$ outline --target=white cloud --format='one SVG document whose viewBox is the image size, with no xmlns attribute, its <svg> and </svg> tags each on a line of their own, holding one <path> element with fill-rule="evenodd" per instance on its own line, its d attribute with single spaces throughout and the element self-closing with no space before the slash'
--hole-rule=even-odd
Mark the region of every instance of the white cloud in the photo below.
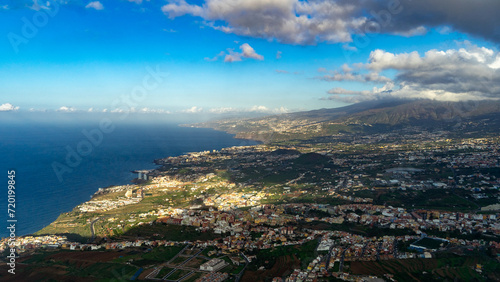
<svg viewBox="0 0 500 282">
<path fill-rule="evenodd" d="M 452 32 L 452 29 L 448 26 L 444 26 L 437 29 L 437 31 L 441 34 L 448 34 Z"/>
<path fill-rule="evenodd" d="M 329 81 L 351 81 L 364 82 L 383 83 L 391 81 L 391 79 L 382 75 L 377 72 L 373 71 L 365 74 L 356 73 L 352 72 L 343 72 L 333 71 L 331 74 L 325 75 L 317 78 L 322 80 Z"/>
<path fill-rule="evenodd" d="M 212 108 L 208 110 L 208 112 L 218 114 L 228 113 L 237 112 L 238 110 L 234 108 L 230 107 L 221 107 L 217 108 Z"/>
<path fill-rule="evenodd" d="M 287 108 L 282 106 L 283 107 L 275 108 L 274 107 L 273 112 L 276 113 L 288 113 L 291 111 Z"/>
<path fill-rule="evenodd" d="M 354 70 L 350 67 L 349 66 L 348 64 L 343 64 L 341 68 L 344 73 L 348 73 L 353 71 Z"/>
<path fill-rule="evenodd" d="M 241 56 L 241 54 L 233 51 L 232 49 L 228 49 L 228 54 L 225 55 L 224 62 L 235 62 L 242 61 Z"/>
<path fill-rule="evenodd" d="M 137 110 L 134 106 L 129 108 L 116 108 L 110 111 L 112 113 L 128 113 L 147 114 L 170 114 L 171 112 L 167 110 L 161 109 L 157 109 L 145 107 L 138 109 Z M 101 112 L 109 112 L 107 111 L 109 110 L 105 109 Z M 181 111 L 184 112 L 186 111 Z"/>
<path fill-rule="evenodd" d="M 272 108 L 272 109 L 262 105 L 256 105 L 247 110 L 247 111 L 252 112 L 268 113 L 273 114 L 286 113 L 290 110 L 284 107 Z"/>
<path fill-rule="evenodd" d="M 84 7 L 88 9 L 91 8 L 97 10 L 103 10 L 104 8 L 104 7 L 101 2 L 97 1 L 93 1 L 89 3 Z"/>
<path fill-rule="evenodd" d="M 367 19 L 363 16 L 356 16 L 352 13 L 358 10 L 356 3 L 350 4 L 346 2 L 340 3 L 333 1 L 316 1 L 306 2 L 295 0 L 206 0 L 202 6 L 188 4 L 185 0 L 176 0 L 162 7 L 162 11 L 171 19 L 188 14 L 194 16 L 201 17 L 207 21 L 209 26 L 223 32 L 255 37 L 273 39 L 286 43 L 299 44 L 311 44 L 317 41 L 338 42 L 346 42 L 351 40 L 349 29 L 360 28 Z M 216 25 L 220 22 L 225 22 L 225 25 Z"/>
<path fill-rule="evenodd" d="M 373 69 L 371 70 L 363 70 L 364 64 L 355 63 L 351 67 L 347 64 L 343 64 L 340 68 L 340 70 L 333 70 L 329 71 L 325 68 L 318 68 L 318 73 L 329 73 L 315 78 L 327 81 L 350 81 L 361 82 L 382 83 L 386 83 L 391 81 L 391 79 L 385 76 L 380 74 L 380 70 Z"/>
<path fill-rule="evenodd" d="M 323 67 L 320 67 L 316 70 L 321 73 L 326 73 L 328 70 L 327 69 Z"/>
<path fill-rule="evenodd" d="M 137 4 L 142 4 L 143 1 L 141 0 L 128 0 L 128 2 L 133 2 Z"/>
<path fill-rule="evenodd" d="M 225 52 L 223 51 L 222 51 L 213 58 L 206 57 L 205 60 L 208 61 L 216 61 L 220 58 L 225 56 Z"/>
<path fill-rule="evenodd" d="M 275 69 L 276 73 L 283 74 L 289 74 L 289 72 L 285 70 L 276 70 Z"/>
<path fill-rule="evenodd" d="M 371 52 L 369 57 L 369 61 L 368 68 L 379 71 L 386 69 L 401 69 L 405 68 L 407 69 L 411 68 L 414 69 L 419 67 L 422 65 L 423 61 L 418 52 L 416 51 L 409 53 L 394 54 L 383 50 L 378 49 Z M 430 56 L 434 57 L 438 54 L 433 54 Z M 443 51 L 439 51 L 435 53 L 443 52 L 441 53 L 444 54 Z M 428 51 L 434 53 L 434 51 Z"/>
<path fill-rule="evenodd" d="M 256 53 L 255 51 L 249 44 L 245 43 L 241 45 L 240 48 L 242 51 L 242 56 L 246 58 L 251 58 L 257 60 L 264 60 L 264 58 L 263 56 Z"/>
<path fill-rule="evenodd" d="M 189 113 L 199 113 L 203 111 L 203 108 L 195 106 L 194 106 L 190 108 L 182 111 L 180 112 Z"/>
<path fill-rule="evenodd" d="M 335 94 L 327 99 L 345 99 L 347 94 L 353 100 L 359 99 L 364 100 L 385 97 L 414 98 L 425 98 L 452 101 L 486 99 L 500 99 L 500 53 L 488 48 L 475 46 L 466 41 L 457 45 L 463 48 L 444 50 L 430 50 L 421 55 L 417 52 L 403 53 L 392 53 L 382 50 L 372 51 L 366 64 L 360 65 L 368 74 L 357 74 L 349 72 L 336 72 L 332 75 L 323 76 L 321 79 L 332 81 L 386 82 L 384 86 L 379 88 L 375 87 L 369 93 L 365 91 L 359 93 L 344 91 L 338 89 L 330 90 L 328 94 Z M 387 71 L 396 72 L 393 80 L 379 74 Z"/>
<path fill-rule="evenodd" d="M 17 106 L 13 106 L 13 105 L 9 103 L 5 103 L 1 105 L 0 106 L 0 112 L 11 111 L 15 111 L 19 109 L 19 107 Z"/>
<path fill-rule="evenodd" d="M 348 103 L 356 103 L 368 100 L 372 100 L 378 97 L 377 93 L 373 91 L 369 91 L 365 90 L 360 91 L 350 90 L 338 87 L 331 89 L 327 92 L 330 96 L 326 98 L 322 98 L 322 100 L 333 100 L 340 101 Z"/>
<path fill-rule="evenodd" d="M 174 18 L 188 14 L 190 14 L 196 16 L 201 16 L 203 13 L 203 9 L 200 7 L 195 5 L 191 5 L 187 4 L 185 0 L 180 0 L 175 3 L 171 3 L 163 6 L 161 10 L 165 13 L 168 13 L 169 18 L 173 19 Z"/>
<path fill-rule="evenodd" d="M 33 10 L 38 11 L 45 7 L 45 6 L 40 5 L 38 4 L 38 0 L 33 0 L 32 2 L 33 4 L 29 6 L 27 6 L 28 8 Z"/>
<path fill-rule="evenodd" d="M 109 112 L 114 113 L 124 113 L 135 112 L 135 109 L 134 108 L 124 109 L 120 108 L 116 108 L 112 110 Z M 105 110 L 107 111 L 106 108 Z"/>
<path fill-rule="evenodd" d="M 50 112 L 50 110 L 44 109 L 39 109 L 31 108 L 30 107 L 29 112 L 42 112 L 47 113 L 45 112 Z"/>
<path fill-rule="evenodd" d="M 169 114 L 172 112 L 162 109 L 154 109 L 146 107 L 144 107 L 137 112 L 142 113 L 146 113 L 163 114 Z"/>
<path fill-rule="evenodd" d="M 282 57 L 282 52 L 281 51 L 277 51 L 276 55 L 276 59 L 281 59 Z"/>
<path fill-rule="evenodd" d="M 251 109 L 250 107 L 250 111 L 259 112 L 269 112 L 269 109 L 267 107 L 263 106 L 256 106 L 258 105 L 254 106 Z"/>
<path fill-rule="evenodd" d="M 258 60 L 264 60 L 264 57 L 261 55 L 256 53 L 256 52 L 249 44 L 245 43 L 240 46 L 240 48 L 242 52 L 235 52 L 234 49 L 229 48 L 227 49 L 227 53 L 223 51 L 222 51 L 213 58 L 210 58 L 206 57 L 205 60 L 210 61 L 217 61 L 219 58 L 224 57 L 224 62 L 237 62 L 242 61 L 242 58 L 246 58 Z"/>
<path fill-rule="evenodd" d="M 201 108 L 195 107 L 182 111 L 182 112 L 187 113 L 195 113 L 206 112 L 214 114 L 226 114 L 230 113 L 235 114 L 254 113 L 267 114 L 275 114 L 291 112 L 287 108 L 283 107 L 271 108 L 261 105 L 256 105 L 249 108 L 241 108 L 225 107 L 211 108 L 205 111 Z"/>
<path fill-rule="evenodd" d="M 490 64 L 488 64 L 489 67 L 493 69 L 500 69 L 500 53 L 497 53 L 495 60 Z"/>
<path fill-rule="evenodd" d="M 342 95 L 342 94 L 351 95 L 366 95 L 372 93 L 369 91 L 356 91 L 344 89 L 344 88 L 337 87 L 328 91 L 329 94 Z"/>
<path fill-rule="evenodd" d="M 350 44 L 343 44 L 342 47 L 344 50 L 349 51 L 355 52 L 358 51 L 357 47 L 349 45 Z"/>
<path fill-rule="evenodd" d="M 63 112 L 72 112 L 76 111 L 76 109 L 72 107 L 62 106 L 56 111 Z"/>
</svg>

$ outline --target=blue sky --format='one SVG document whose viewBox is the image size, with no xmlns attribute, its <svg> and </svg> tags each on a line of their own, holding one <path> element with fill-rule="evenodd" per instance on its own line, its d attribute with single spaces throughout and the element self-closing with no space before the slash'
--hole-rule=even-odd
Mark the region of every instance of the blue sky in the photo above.
<svg viewBox="0 0 500 282">
<path fill-rule="evenodd" d="M 308 1 L 282 0 L 130 1 L 37 1 L 0 1 L 0 105 L 0 111 L 89 111 L 94 112 L 126 110 L 161 113 L 204 113 L 251 112 L 274 113 L 342 106 L 351 103 L 388 97 L 427 98 L 442 100 L 494 99 L 499 96 L 500 60 L 498 49 L 500 34 L 498 17 L 489 11 L 498 11 L 499 1 L 482 0 L 477 3 L 472 11 L 467 1 L 446 1 L 434 7 L 432 1 L 427 5 L 407 1 L 325 0 Z M 144 89 L 144 80 L 151 81 L 150 69 L 168 73 L 137 98 L 138 89 Z M 118 104 L 125 98 L 134 100 L 125 107 Z"/>
</svg>

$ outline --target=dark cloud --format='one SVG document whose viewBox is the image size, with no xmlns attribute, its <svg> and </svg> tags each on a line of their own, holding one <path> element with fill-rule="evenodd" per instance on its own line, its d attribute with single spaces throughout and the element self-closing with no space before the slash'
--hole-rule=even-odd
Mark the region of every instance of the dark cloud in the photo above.
<svg viewBox="0 0 500 282">
<path fill-rule="evenodd" d="M 500 43 L 500 17 L 497 15 L 500 10 L 500 1 L 496 0 L 478 0 L 474 1 L 466 0 L 441 0 L 437 1 L 433 0 L 390 0 L 388 1 L 362 1 L 367 8 L 367 12 L 373 11 L 382 15 L 384 11 L 388 11 L 388 3 L 393 2 L 399 2 L 401 8 L 399 13 L 391 14 L 391 18 L 387 25 L 382 28 L 382 32 L 403 33 L 419 27 L 430 27 L 449 26 L 454 29 Z M 378 17 L 370 16 L 370 21 L 377 21 Z"/>
<path fill-rule="evenodd" d="M 353 35 L 362 35 L 368 33 L 388 33 L 409 36 L 425 34 L 428 28 L 446 26 L 459 31 L 482 37 L 495 42 L 500 42 L 500 18 L 497 14 L 500 9 L 500 1 L 496 0 L 391 0 L 387 1 L 377 0 L 313 0 L 309 1 L 289 0 L 260 1 L 252 0 L 207 0 L 201 5 L 190 4 L 183 0 L 176 0 L 162 7 L 162 11 L 171 19 L 188 14 L 203 18 L 209 26 L 224 32 L 261 38 L 272 39 L 285 43 L 296 44 L 314 44 L 320 42 L 329 42 L 333 43 L 353 41 Z"/>
</svg>

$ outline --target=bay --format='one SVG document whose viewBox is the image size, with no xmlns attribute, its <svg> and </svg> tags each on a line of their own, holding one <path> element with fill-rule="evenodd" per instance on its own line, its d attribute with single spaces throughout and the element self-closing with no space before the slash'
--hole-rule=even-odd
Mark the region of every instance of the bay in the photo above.
<svg viewBox="0 0 500 282">
<path fill-rule="evenodd" d="M 130 171 L 140 169 L 152 169 L 156 167 L 152 160 L 172 156 L 176 156 L 189 152 L 219 149 L 232 146 L 258 144 L 253 141 L 236 139 L 230 134 L 209 129 L 181 127 L 174 123 L 157 123 L 137 122 L 115 124 L 112 132 L 103 134 L 102 141 L 92 144 L 83 131 L 95 133 L 99 126 L 97 122 L 65 123 L 0 123 L 0 174 L 3 174 L 4 184 L 0 184 L 4 189 L 0 190 L 0 204 L 4 206 L 3 221 L 7 227 L 7 170 L 16 170 L 16 203 L 15 210 L 17 222 L 16 229 L 16 236 L 31 234 L 41 229 L 55 220 L 61 213 L 70 211 L 76 206 L 90 199 L 91 195 L 101 187 L 128 184 L 137 175 Z M 70 151 L 83 153 L 79 161 Z M 1 228 L 0 237 L 8 236 L 6 228 Z"/>
</svg>

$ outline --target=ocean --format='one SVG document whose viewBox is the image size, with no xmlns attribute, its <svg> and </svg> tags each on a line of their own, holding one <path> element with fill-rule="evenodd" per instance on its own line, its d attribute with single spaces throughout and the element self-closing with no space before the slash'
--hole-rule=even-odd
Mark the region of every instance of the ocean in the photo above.
<svg viewBox="0 0 500 282">
<path fill-rule="evenodd" d="M 172 156 L 176 156 L 189 152 L 219 149 L 226 147 L 244 145 L 253 145 L 258 143 L 247 140 L 235 139 L 233 135 L 209 129 L 181 127 L 174 123 L 123 122 L 118 124 L 112 124 L 113 130 L 105 133 L 106 127 L 100 128 L 99 123 L 94 121 L 73 123 L 43 122 L 10 123 L 0 120 L 0 173 L 4 174 L 0 192 L 0 205 L 4 206 L 2 216 L 5 227 L 0 228 L 0 237 L 7 237 L 8 171 L 15 170 L 15 203 L 16 235 L 20 236 L 34 233 L 54 221 L 61 213 L 70 211 L 76 206 L 90 199 L 90 196 L 100 188 L 115 185 L 129 184 L 136 175 L 130 171 L 141 169 L 152 169 L 156 167 L 152 160 Z M 101 130 L 102 136 L 95 130 Z"/>
</svg>

